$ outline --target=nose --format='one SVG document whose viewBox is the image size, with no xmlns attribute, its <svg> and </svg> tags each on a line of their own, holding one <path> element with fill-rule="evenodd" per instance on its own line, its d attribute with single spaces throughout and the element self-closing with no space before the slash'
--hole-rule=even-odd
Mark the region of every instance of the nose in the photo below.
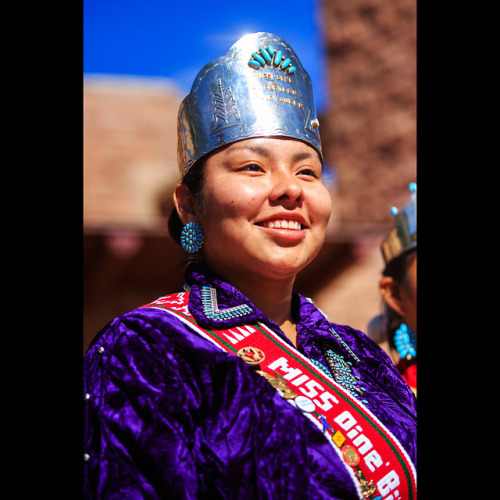
<svg viewBox="0 0 500 500">
<path fill-rule="evenodd" d="M 270 196 L 271 200 L 283 204 L 297 204 L 302 202 L 303 196 L 303 190 L 299 180 L 290 172 L 280 172 L 275 174 L 273 181 L 273 187 Z"/>
</svg>

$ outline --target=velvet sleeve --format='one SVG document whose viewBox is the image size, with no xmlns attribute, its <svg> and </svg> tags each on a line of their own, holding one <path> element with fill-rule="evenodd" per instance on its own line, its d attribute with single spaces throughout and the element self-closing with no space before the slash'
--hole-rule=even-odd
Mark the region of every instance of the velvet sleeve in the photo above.
<svg viewBox="0 0 500 500">
<path fill-rule="evenodd" d="M 189 367 L 180 363 L 168 338 L 141 318 L 116 319 L 87 354 L 85 362 L 85 392 L 87 417 L 85 438 L 86 456 L 88 463 L 85 477 L 87 498 L 111 499 L 138 498 L 196 498 L 196 475 L 193 445 L 194 430 L 191 414 L 199 408 L 199 400 L 196 384 L 190 383 Z"/>
</svg>

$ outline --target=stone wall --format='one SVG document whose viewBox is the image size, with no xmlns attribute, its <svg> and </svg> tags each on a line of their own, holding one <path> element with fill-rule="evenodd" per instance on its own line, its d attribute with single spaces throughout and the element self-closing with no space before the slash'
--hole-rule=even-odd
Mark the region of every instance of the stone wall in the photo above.
<svg viewBox="0 0 500 500">
<path fill-rule="evenodd" d="M 337 174 L 336 205 L 335 217 L 340 221 L 348 223 L 383 223 L 391 220 L 390 205 L 401 206 L 408 200 L 408 184 L 416 179 L 416 0 L 321 0 L 323 13 L 323 34 L 328 70 L 328 82 L 333 97 L 329 108 L 322 117 L 321 130 L 326 159 L 334 165 Z"/>
<path fill-rule="evenodd" d="M 180 92 L 170 83 L 162 79 L 94 76 L 86 78 L 84 84 L 84 221 L 86 229 L 100 230 L 104 228 L 117 227 L 151 230 L 161 225 L 161 205 L 165 196 L 170 192 L 178 179 L 177 158 L 177 135 L 176 119 L 179 105 L 182 98 Z"/>
</svg>

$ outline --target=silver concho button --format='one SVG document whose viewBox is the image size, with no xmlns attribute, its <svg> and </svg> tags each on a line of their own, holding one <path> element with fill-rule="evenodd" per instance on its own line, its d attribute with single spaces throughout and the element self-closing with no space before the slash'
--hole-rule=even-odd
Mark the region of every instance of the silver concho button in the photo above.
<svg viewBox="0 0 500 500">
<path fill-rule="evenodd" d="M 313 401 L 308 398 L 304 396 L 297 396 L 294 400 L 294 401 L 296 405 L 301 411 L 310 413 L 314 411 L 315 409 L 315 405 Z"/>
</svg>

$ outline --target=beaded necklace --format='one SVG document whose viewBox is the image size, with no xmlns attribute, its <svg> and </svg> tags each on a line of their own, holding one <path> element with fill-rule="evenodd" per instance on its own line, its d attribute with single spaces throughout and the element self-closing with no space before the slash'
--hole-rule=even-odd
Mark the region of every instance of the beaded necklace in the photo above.
<svg viewBox="0 0 500 500">
<path fill-rule="evenodd" d="M 314 359 L 310 358 L 311 362 L 319 368 L 326 374 L 332 378 L 352 395 L 358 398 L 366 391 L 365 387 L 357 386 L 362 377 L 353 374 L 352 369 L 352 362 L 345 359 L 344 355 L 334 352 L 327 342 L 323 342 L 321 346 L 322 353 L 328 367 L 322 363 Z M 359 361 L 359 359 L 335 331 L 332 327 L 331 329 L 332 332 L 349 354 L 355 361 Z M 367 399 L 361 399 L 361 402 L 368 403 Z"/>
</svg>

